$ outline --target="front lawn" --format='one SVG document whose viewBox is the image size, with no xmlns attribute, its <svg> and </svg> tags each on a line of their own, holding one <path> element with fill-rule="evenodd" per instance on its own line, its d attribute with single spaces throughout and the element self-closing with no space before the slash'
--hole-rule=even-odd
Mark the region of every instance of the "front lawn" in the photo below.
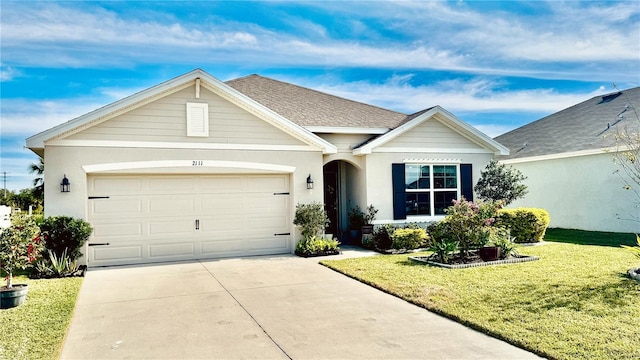
<svg viewBox="0 0 640 360">
<path fill-rule="evenodd" d="M 408 255 L 377 256 L 342 260 L 324 260 L 322 264 L 384 291 L 545 357 L 559 359 L 623 359 L 640 358 L 640 338 L 638 334 L 640 321 L 640 284 L 624 275 L 629 268 L 640 266 L 640 262 L 630 253 L 620 248 L 559 243 L 549 243 L 541 246 L 517 248 L 522 254 L 540 256 L 540 261 L 455 270 L 433 267 L 408 260 Z"/>
<path fill-rule="evenodd" d="M 0 359 L 58 359 L 60 354 L 65 336 L 72 317 L 75 305 L 83 278 L 79 277 L 69 278 L 38 280 L 31 280 L 24 276 L 14 276 L 14 284 L 27 283 L 29 287 L 26 303 L 15 308 L 0 310 Z"/>
<path fill-rule="evenodd" d="M 609 246 L 618 247 L 621 245 L 633 246 L 637 245 L 635 234 L 625 233 L 601 232 L 570 229 L 554 228 L 550 228 L 546 230 L 545 239 L 546 241 L 592 245 Z"/>
</svg>

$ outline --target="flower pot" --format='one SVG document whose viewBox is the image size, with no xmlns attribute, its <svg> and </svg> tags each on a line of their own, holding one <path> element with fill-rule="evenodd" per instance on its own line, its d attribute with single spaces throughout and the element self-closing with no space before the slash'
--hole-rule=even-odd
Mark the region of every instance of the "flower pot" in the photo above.
<svg viewBox="0 0 640 360">
<path fill-rule="evenodd" d="M 484 262 L 485 261 L 494 261 L 499 259 L 501 254 L 501 248 L 499 247 L 483 247 L 478 250 L 478 254 Z"/>
<path fill-rule="evenodd" d="M 373 233 L 374 225 L 367 224 L 362 226 L 361 229 L 363 235 L 371 234 Z"/>
<path fill-rule="evenodd" d="M 6 309 L 15 307 L 24 304 L 28 290 L 28 284 L 14 284 L 11 289 L 7 289 L 4 287 L 0 288 L 0 309 Z"/>
</svg>

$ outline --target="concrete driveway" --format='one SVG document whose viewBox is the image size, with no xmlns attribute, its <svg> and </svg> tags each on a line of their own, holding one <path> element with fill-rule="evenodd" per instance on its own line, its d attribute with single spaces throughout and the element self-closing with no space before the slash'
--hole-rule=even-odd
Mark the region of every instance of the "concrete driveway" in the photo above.
<svg viewBox="0 0 640 360">
<path fill-rule="evenodd" d="M 273 256 L 140 266 L 92 269 L 86 274 L 70 329 L 62 353 L 61 359 L 533 359 L 534 355 L 441 317 L 337 273 L 318 264 L 318 259 L 305 259 L 292 256 Z"/>
</svg>

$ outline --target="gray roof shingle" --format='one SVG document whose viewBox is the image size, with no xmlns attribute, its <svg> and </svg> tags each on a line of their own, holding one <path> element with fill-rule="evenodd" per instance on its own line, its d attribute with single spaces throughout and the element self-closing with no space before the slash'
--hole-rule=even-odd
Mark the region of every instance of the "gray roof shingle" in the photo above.
<svg viewBox="0 0 640 360">
<path fill-rule="evenodd" d="M 640 120 L 636 112 L 640 107 L 640 86 L 605 95 L 597 96 L 499 136 L 494 139 L 509 148 L 511 153 L 503 159 L 511 159 L 587 150 L 614 148 L 616 144 L 615 136 L 618 131 L 636 132 L 640 131 Z"/>
<path fill-rule="evenodd" d="M 407 115 L 397 112 L 343 98 L 284 82 L 260 76 L 256 74 L 228 81 L 226 84 L 282 116 L 302 126 L 345 127 L 372 128 L 395 128 L 401 124 L 407 119 Z"/>
</svg>

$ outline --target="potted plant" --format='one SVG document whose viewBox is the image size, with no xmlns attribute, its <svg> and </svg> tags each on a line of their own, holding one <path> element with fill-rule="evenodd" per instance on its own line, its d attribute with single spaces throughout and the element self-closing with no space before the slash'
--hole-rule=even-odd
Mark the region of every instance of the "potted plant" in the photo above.
<svg viewBox="0 0 640 360">
<path fill-rule="evenodd" d="M 13 284 L 13 277 L 14 271 L 19 269 L 24 270 L 35 260 L 41 250 L 42 246 L 39 234 L 39 228 L 33 219 L 25 215 L 15 214 L 12 217 L 10 226 L 2 230 L 0 234 L 0 267 L 7 275 L 7 281 L 5 286 L 0 287 L 0 308 L 4 309 L 14 307 L 23 304 L 26 298 L 28 288 L 27 284 Z"/>
<path fill-rule="evenodd" d="M 378 211 L 373 205 L 369 205 L 363 215 L 362 219 L 363 223 L 361 227 L 362 234 L 365 235 L 372 234 L 373 232 L 373 227 L 374 227 L 372 223 L 375 219 L 376 215 Z"/>
<path fill-rule="evenodd" d="M 493 261 L 506 258 L 511 255 L 514 250 L 515 245 L 508 229 L 500 227 L 491 227 L 486 229 L 485 236 L 486 241 L 485 245 L 478 250 L 478 254 L 482 259 L 484 261 Z"/>
</svg>

